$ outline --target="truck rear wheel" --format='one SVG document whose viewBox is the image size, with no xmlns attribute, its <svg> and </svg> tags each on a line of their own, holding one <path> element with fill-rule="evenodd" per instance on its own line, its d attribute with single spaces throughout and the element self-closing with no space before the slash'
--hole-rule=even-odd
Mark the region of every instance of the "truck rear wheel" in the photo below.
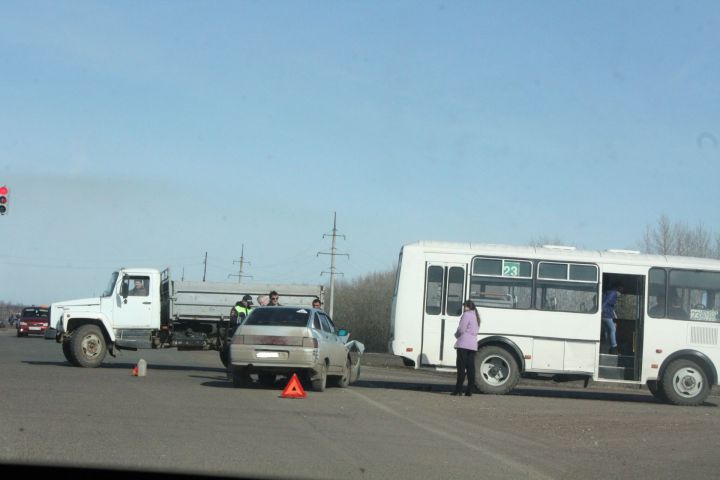
<svg viewBox="0 0 720 480">
<path fill-rule="evenodd" d="M 107 348 L 104 336 L 100 328 L 95 325 L 86 324 L 80 327 L 73 333 L 70 342 L 71 352 L 77 363 L 77 365 L 88 368 L 94 368 L 100 366 L 107 352 Z"/>
</svg>

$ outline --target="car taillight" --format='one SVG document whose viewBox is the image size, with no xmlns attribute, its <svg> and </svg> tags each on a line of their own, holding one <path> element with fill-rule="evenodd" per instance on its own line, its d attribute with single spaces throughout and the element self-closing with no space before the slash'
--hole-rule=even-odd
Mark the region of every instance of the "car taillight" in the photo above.
<svg viewBox="0 0 720 480">
<path fill-rule="evenodd" d="M 232 343 L 235 344 L 244 344 L 244 336 L 240 335 L 235 335 L 232 339 Z"/>
<path fill-rule="evenodd" d="M 304 337 L 303 339 L 302 346 L 305 348 L 318 348 L 318 342 L 316 338 L 312 337 Z"/>
</svg>

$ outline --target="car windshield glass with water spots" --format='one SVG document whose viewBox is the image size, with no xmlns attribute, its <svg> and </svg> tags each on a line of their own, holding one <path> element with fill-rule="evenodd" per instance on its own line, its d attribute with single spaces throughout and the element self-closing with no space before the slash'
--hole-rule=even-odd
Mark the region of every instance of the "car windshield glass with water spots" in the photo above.
<svg viewBox="0 0 720 480">
<path fill-rule="evenodd" d="M 253 310 L 243 325 L 258 325 L 285 326 L 302 327 L 307 326 L 309 316 L 309 312 L 304 309 L 294 309 L 272 307 Z"/>
<path fill-rule="evenodd" d="M 27 308 L 22 311 L 22 318 L 48 318 L 48 313 L 49 313 L 47 309 L 39 308 Z"/>
</svg>

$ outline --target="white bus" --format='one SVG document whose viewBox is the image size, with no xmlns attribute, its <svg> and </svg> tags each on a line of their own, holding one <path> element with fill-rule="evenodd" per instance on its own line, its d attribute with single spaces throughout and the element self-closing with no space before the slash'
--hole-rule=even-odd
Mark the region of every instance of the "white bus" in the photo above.
<svg viewBox="0 0 720 480">
<path fill-rule="evenodd" d="M 718 380 L 720 311 L 720 261 L 710 259 L 648 255 L 626 250 L 582 251 L 570 247 L 554 246 L 535 247 L 423 241 L 406 245 L 401 248 L 391 314 L 390 351 L 414 367 L 455 367 L 454 335 L 465 299 L 471 299 L 478 307 L 482 318 L 476 358 L 476 385 L 484 393 L 505 394 L 515 387 L 521 375 L 562 381 L 577 379 L 648 385 L 651 392 L 659 399 L 682 405 L 702 404 Z M 616 307 L 618 354 L 607 354 L 608 346 L 602 341 L 601 304 L 604 291 L 618 282 L 625 289 Z"/>
</svg>

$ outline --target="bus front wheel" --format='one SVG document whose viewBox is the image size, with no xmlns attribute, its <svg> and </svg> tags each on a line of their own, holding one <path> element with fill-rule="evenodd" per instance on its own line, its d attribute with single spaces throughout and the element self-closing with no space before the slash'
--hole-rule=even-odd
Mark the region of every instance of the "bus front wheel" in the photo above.
<svg viewBox="0 0 720 480">
<path fill-rule="evenodd" d="M 516 385 L 519 380 L 520 374 L 517 362 L 512 354 L 504 348 L 497 346 L 487 346 L 479 349 L 476 355 L 475 363 L 476 371 L 476 386 L 482 393 L 491 394 L 505 394 L 510 392 Z"/>
<path fill-rule="evenodd" d="M 698 364 L 691 360 L 685 359 L 680 359 L 672 362 L 663 373 L 662 380 L 658 385 L 669 402 L 677 405 L 692 406 L 702 404 L 710 393 L 710 386 L 705 372 Z"/>
</svg>

